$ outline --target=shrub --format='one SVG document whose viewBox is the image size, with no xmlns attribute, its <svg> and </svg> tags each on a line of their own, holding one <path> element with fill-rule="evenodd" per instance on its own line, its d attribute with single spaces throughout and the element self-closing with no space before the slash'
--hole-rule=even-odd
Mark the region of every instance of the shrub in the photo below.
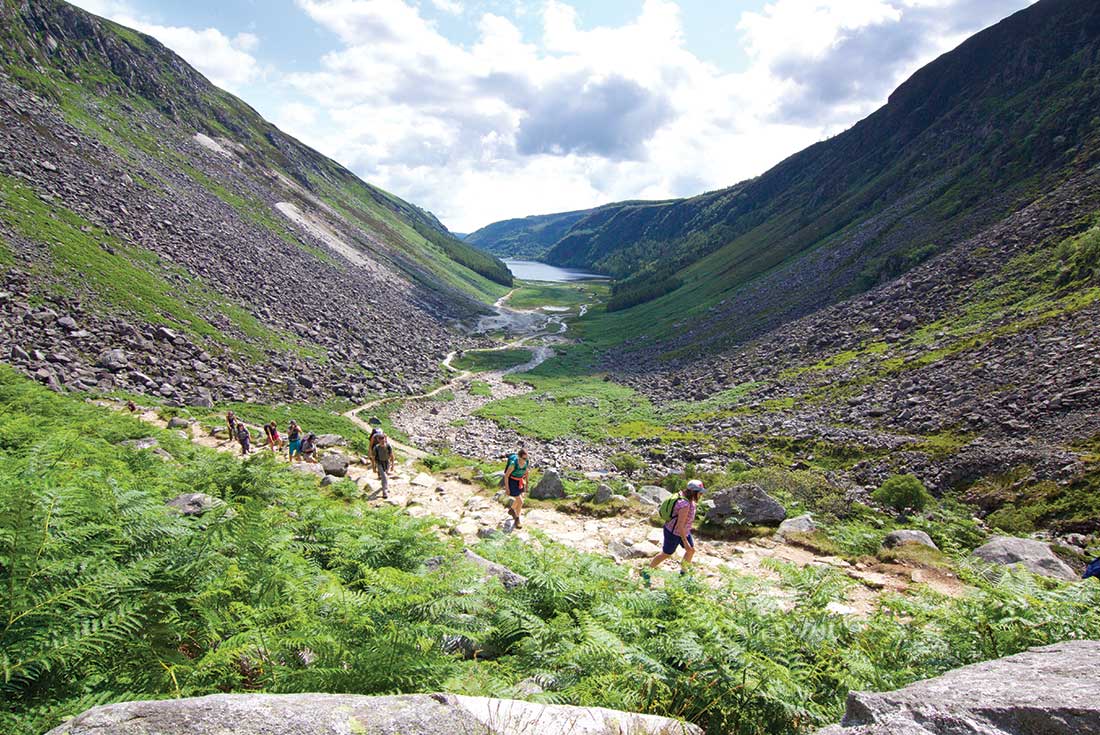
<svg viewBox="0 0 1100 735">
<path fill-rule="evenodd" d="M 623 452 L 614 455 L 609 459 L 615 468 L 629 477 L 644 468 L 645 464 L 643 460 L 631 454 Z"/>
<path fill-rule="evenodd" d="M 874 500 L 899 512 L 909 509 L 920 511 L 929 505 L 934 500 L 919 479 L 912 474 L 896 475 L 887 479 L 871 496 Z"/>
</svg>

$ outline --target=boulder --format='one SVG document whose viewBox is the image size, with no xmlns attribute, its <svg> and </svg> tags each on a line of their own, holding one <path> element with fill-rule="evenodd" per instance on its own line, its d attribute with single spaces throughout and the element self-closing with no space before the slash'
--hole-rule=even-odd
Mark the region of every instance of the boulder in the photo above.
<svg viewBox="0 0 1100 735">
<path fill-rule="evenodd" d="M 129 367 L 129 360 L 125 352 L 121 349 L 108 349 L 101 353 L 97 360 L 97 365 L 113 373 L 123 371 Z"/>
<path fill-rule="evenodd" d="M 600 735 L 629 732 L 633 735 L 704 735 L 698 727 L 662 717 L 629 713 L 599 708 L 544 704 L 446 694 L 422 694 L 387 696 L 371 696 L 336 694 L 217 694 L 194 698 L 120 703 L 95 707 L 51 731 L 48 735 L 207 735 L 213 733 L 269 733 L 273 735 L 331 735 L 338 732 L 365 735 Z"/>
<path fill-rule="evenodd" d="M 342 454 L 335 452 L 330 452 L 323 455 L 320 459 L 320 465 L 325 474 L 332 475 L 338 477 L 346 477 L 350 462 L 349 458 Z"/>
<path fill-rule="evenodd" d="M 336 446 L 346 446 L 348 443 L 344 437 L 336 434 L 322 434 L 317 436 L 317 446 L 320 448 L 330 448 Z"/>
<path fill-rule="evenodd" d="M 886 548 L 893 548 L 908 544 L 917 544 L 925 546 L 929 548 L 938 550 L 938 548 L 925 531 L 904 529 L 892 531 L 885 536 L 882 545 Z"/>
<path fill-rule="evenodd" d="M 146 437 L 140 439 L 126 440 L 121 442 L 122 445 L 128 447 L 139 450 L 151 449 L 155 447 L 159 446 L 159 441 L 154 437 Z"/>
<path fill-rule="evenodd" d="M 198 388 L 195 392 L 190 401 L 190 405 L 205 408 L 212 408 L 214 405 L 213 393 L 207 388 Z"/>
<path fill-rule="evenodd" d="M 1009 657 L 956 669 L 939 677 L 919 682 L 889 693 L 849 693 L 843 724 L 819 731 L 818 735 L 1030 735 L 1083 735 L 1100 733 L 1100 701 L 1095 696 L 1095 684 L 1100 678 L 1100 641 L 1071 641 L 1028 651 Z"/>
<path fill-rule="evenodd" d="M 760 487 L 753 484 L 743 484 L 715 493 L 712 499 L 713 506 L 706 513 L 706 522 L 713 525 L 777 525 L 786 519 L 786 509 Z"/>
<path fill-rule="evenodd" d="M 167 506 L 185 516 L 200 516 L 224 504 L 222 500 L 203 493 L 183 493 L 165 502 Z"/>
<path fill-rule="evenodd" d="M 190 421 L 181 417 L 171 417 L 167 423 L 167 428 L 172 429 L 187 429 L 190 425 Z"/>
<path fill-rule="evenodd" d="M 296 462 L 291 465 L 293 470 L 305 474 L 311 474 L 322 480 L 326 473 L 320 463 Z"/>
<path fill-rule="evenodd" d="M 806 514 L 793 518 L 787 519 L 781 522 L 777 530 L 778 536 L 785 536 L 789 534 L 802 533 L 811 533 L 817 530 L 817 526 L 810 514 Z"/>
<path fill-rule="evenodd" d="M 652 558 L 661 550 L 649 541 L 643 541 L 639 543 L 633 543 L 628 539 L 610 541 L 607 546 L 609 553 L 618 561 L 630 559 L 643 559 Z"/>
<path fill-rule="evenodd" d="M 644 485 L 637 492 L 637 496 L 639 500 L 647 504 L 654 505 L 659 505 L 672 494 L 663 487 L 651 485 Z"/>
<path fill-rule="evenodd" d="M 514 572 L 506 567 L 491 561 L 480 556 L 468 549 L 464 549 L 464 555 L 467 560 L 480 567 L 485 571 L 487 577 L 494 577 L 499 579 L 506 589 L 510 589 L 527 584 L 527 578 Z"/>
<path fill-rule="evenodd" d="M 1080 577 L 1053 552 L 1049 544 L 1037 540 L 1003 536 L 996 536 L 984 545 L 974 550 L 973 557 L 986 562 L 1001 565 L 1019 565 L 1035 574 L 1074 582 Z"/>
<path fill-rule="evenodd" d="M 566 497 L 565 490 L 559 475 L 555 470 L 547 470 L 542 476 L 539 482 L 530 493 L 530 497 L 534 499 L 560 499 Z"/>
<path fill-rule="evenodd" d="M 591 498 L 592 503 L 603 504 L 610 502 L 614 498 L 614 494 L 611 488 L 607 485 L 601 484 Z"/>
</svg>

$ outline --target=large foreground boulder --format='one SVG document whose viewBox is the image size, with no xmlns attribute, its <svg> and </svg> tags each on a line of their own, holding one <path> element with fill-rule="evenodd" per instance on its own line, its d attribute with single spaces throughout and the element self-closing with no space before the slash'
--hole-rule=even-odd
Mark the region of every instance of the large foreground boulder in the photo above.
<svg viewBox="0 0 1100 735">
<path fill-rule="evenodd" d="M 1034 574 L 1070 581 L 1079 580 L 1079 575 L 1053 552 L 1049 545 L 1038 540 L 1004 536 L 996 536 L 984 545 L 974 550 L 973 556 L 982 561 L 1006 566 L 1018 564 Z"/>
<path fill-rule="evenodd" d="M 560 499 L 566 497 L 565 489 L 558 473 L 553 470 L 548 470 L 542 476 L 539 482 L 530 493 L 531 498 L 536 499 Z"/>
<path fill-rule="evenodd" d="M 713 497 L 713 504 L 706 514 L 706 523 L 714 525 L 779 525 L 787 516 L 785 508 L 760 487 L 752 484 L 741 484 L 725 490 L 718 491 Z"/>
<path fill-rule="evenodd" d="M 626 713 L 607 709 L 535 704 L 525 702 L 443 694 L 387 696 L 308 694 L 284 695 L 218 695 L 186 699 L 121 703 L 93 708 L 51 731 L 48 735 L 203 735 L 239 733 L 274 735 L 333 735 L 344 732 L 359 735 L 703 735 L 699 728 L 661 717 Z"/>
<path fill-rule="evenodd" d="M 1096 684 L 1100 679 L 1100 641 L 1072 641 L 1029 651 L 1006 658 L 960 668 L 933 679 L 922 681 L 890 693 L 850 693 L 843 724 L 820 731 L 821 735 L 1100 735 L 1100 699 L 1095 697 Z"/>
<path fill-rule="evenodd" d="M 322 456 L 320 460 L 320 464 L 326 474 L 341 478 L 346 476 L 350 462 L 349 457 L 337 452 L 330 452 Z"/>
</svg>

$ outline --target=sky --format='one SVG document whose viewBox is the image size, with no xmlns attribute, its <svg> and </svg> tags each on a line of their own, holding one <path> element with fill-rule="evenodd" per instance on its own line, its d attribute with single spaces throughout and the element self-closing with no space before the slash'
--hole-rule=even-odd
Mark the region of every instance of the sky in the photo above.
<svg viewBox="0 0 1100 735">
<path fill-rule="evenodd" d="M 591 207 L 611 201 L 681 197 L 725 187 L 759 174 L 808 145 L 841 132 L 886 102 L 889 94 L 914 71 L 974 33 L 1031 4 L 1035 0 L 75 0 L 78 6 L 155 36 L 218 85 L 240 96 L 274 124 L 356 172 L 359 176 L 435 213 L 454 232 L 469 232 L 501 219 Z"/>
</svg>

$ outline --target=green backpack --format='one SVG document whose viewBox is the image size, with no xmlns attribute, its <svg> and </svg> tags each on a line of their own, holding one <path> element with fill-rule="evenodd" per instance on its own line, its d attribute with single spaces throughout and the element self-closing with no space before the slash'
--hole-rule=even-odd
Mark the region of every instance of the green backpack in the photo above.
<svg viewBox="0 0 1100 735">
<path fill-rule="evenodd" d="M 673 515 L 676 503 L 681 499 L 678 495 L 671 495 L 661 503 L 658 513 L 661 520 L 665 523 L 667 523 L 672 520 Z"/>
</svg>

